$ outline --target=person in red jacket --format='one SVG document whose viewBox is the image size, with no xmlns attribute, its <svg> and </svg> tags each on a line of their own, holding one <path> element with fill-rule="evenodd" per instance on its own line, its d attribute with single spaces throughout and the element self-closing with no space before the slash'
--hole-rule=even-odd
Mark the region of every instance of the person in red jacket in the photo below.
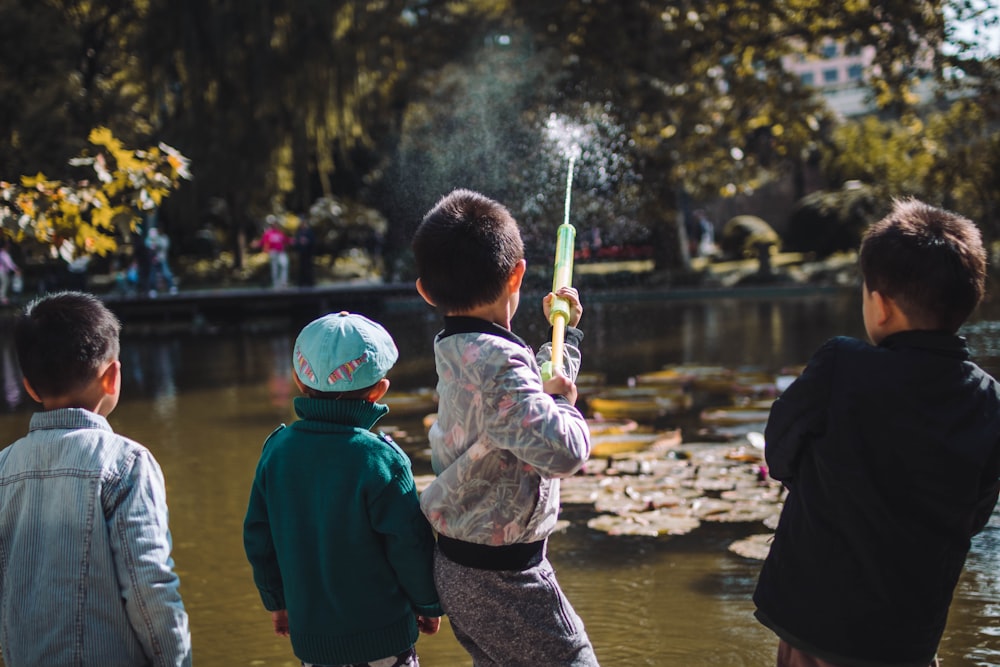
<svg viewBox="0 0 1000 667">
<path fill-rule="evenodd" d="M 259 241 L 259 247 L 268 254 L 271 274 L 271 283 L 273 287 L 283 288 L 288 286 L 288 273 L 289 261 L 287 249 L 291 241 L 280 225 L 275 216 L 268 216 L 267 228 Z"/>
</svg>

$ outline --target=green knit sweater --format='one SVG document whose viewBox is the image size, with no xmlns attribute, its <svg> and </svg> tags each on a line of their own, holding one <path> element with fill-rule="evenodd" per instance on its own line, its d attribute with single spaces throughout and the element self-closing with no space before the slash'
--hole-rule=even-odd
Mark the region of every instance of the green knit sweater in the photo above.
<svg viewBox="0 0 1000 667">
<path fill-rule="evenodd" d="M 415 615 L 442 616 L 432 576 L 433 535 L 420 510 L 408 457 L 393 441 L 369 430 L 389 409 L 384 405 L 358 400 L 326 400 L 298 397 L 293 403 L 299 420 L 286 427 L 282 425 L 266 440 L 256 472 L 244 526 L 244 545 L 264 605 L 269 611 L 287 609 L 293 650 L 298 659 L 317 664 L 339 664 L 363 662 L 398 654 L 415 644 L 418 634 Z"/>
</svg>

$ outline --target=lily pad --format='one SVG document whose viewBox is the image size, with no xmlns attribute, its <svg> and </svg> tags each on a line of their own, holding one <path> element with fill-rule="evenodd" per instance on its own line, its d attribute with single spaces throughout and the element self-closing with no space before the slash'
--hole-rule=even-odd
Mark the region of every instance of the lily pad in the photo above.
<svg viewBox="0 0 1000 667">
<path fill-rule="evenodd" d="M 700 415 L 701 421 L 706 424 L 721 426 L 729 426 L 766 423 L 770 413 L 767 409 L 748 409 L 738 408 L 705 409 Z"/>
<path fill-rule="evenodd" d="M 599 415 L 606 419 L 633 419 L 639 421 L 648 421 L 667 415 L 677 414 L 689 410 L 693 403 L 690 395 L 679 391 L 665 392 L 655 388 L 617 388 L 605 390 L 587 399 L 588 408 L 593 415 Z"/>
<path fill-rule="evenodd" d="M 644 535 L 648 536 L 671 535 L 680 535 L 688 533 L 700 526 L 700 521 L 696 518 L 687 514 L 672 513 L 665 510 L 655 510 L 648 512 L 642 512 L 623 515 L 611 515 L 607 514 L 592 518 L 588 522 L 588 527 L 612 535 Z"/>
<path fill-rule="evenodd" d="M 773 532 L 765 534 L 758 534 L 750 536 L 744 539 L 733 542 L 728 547 L 729 551 L 746 558 L 757 560 L 765 560 L 769 552 L 771 542 L 774 536 Z"/>
<path fill-rule="evenodd" d="M 664 433 L 640 433 L 634 432 L 608 433 L 600 435 L 591 435 L 592 447 L 591 456 L 602 457 L 627 452 L 640 451 L 654 447 L 661 451 L 680 445 L 680 431 L 672 431 Z"/>
<path fill-rule="evenodd" d="M 638 423 L 630 419 L 588 419 L 587 424 L 591 437 L 595 437 L 609 435 L 619 435 L 634 432 L 638 427 Z"/>
<path fill-rule="evenodd" d="M 733 503 L 732 508 L 727 511 L 710 514 L 703 517 L 703 520 L 722 523 L 750 523 L 761 522 L 773 513 L 773 507 L 765 504 L 755 503 L 741 503 Z"/>
</svg>

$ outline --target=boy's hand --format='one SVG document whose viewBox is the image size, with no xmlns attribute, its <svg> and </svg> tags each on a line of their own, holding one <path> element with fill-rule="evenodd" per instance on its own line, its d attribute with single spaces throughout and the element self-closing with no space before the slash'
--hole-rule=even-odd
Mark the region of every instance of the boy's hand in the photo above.
<svg viewBox="0 0 1000 667">
<path fill-rule="evenodd" d="M 427 617 L 418 615 L 417 618 L 418 629 L 422 634 L 432 635 L 437 633 L 441 625 L 441 621 L 440 617 Z"/>
<path fill-rule="evenodd" d="M 554 369 L 553 377 L 548 380 L 543 382 L 543 388 L 545 392 L 551 395 L 560 395 L 564 397 L 574 406 L 578 395 L 576 385 L 568 378 L 563 374 L 561 369 Z"/>
<path fill-rule="evenodd" d="M 287 610 L 272 611 L 272 619 L 275 635 L 289 637 L 289 628 Z"/>
<path fill-rule="evenodd" d="M 569 286 L 560 288 L 556 293 L 549 292 L 543 299 L 543 311 L 547 320 L 549 320 L 552 301 L 557 296 L 567 300 L 570 306 L 570 317 L 567 323 L 570 326 L 576 327 L 582 316 L 583 308 L 579 298 L 579 293 L 575 288 Z"/>
</svg>

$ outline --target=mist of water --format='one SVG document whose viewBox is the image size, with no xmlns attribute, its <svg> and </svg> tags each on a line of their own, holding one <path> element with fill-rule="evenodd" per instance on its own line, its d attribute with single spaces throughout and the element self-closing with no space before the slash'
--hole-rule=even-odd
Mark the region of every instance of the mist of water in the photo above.
<svg viewBox="0 0 1000 667">
<path fill-rule="evenodd" d="M 531 266 L 547 262 L 554 248 L 554 231 L 563 216 L 563 186 L 567 159 L 574 158 L 574 225 L 581 230 L 580 244 L 599 242 L 613 244 L 642 242 L 649 232 L 639 221 L 640 179 L 632 165 L 632 144 L 612 105 L 598 101 L 572 105 L 551 93 L 560 88 L 558 63 L 531 48 L 530 39 L 512 33 L 502 42 L 489 42 L 475 57 L 443 69 L 429 90 L 426 104 L 411 106 L 404 119 L 398 154 L 390 159 L 378 197 L 403 245 L 407 246 L 416 222 L 443 194 L 460 187 L 478 191 L 506 205 L 519 223 Z"/>
</svg>

